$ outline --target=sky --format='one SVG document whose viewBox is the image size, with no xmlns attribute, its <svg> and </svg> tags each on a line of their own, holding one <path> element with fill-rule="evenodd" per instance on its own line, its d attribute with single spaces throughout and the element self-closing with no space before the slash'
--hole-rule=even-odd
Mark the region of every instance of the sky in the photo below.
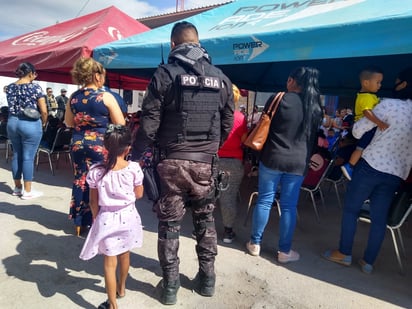
<svg viewBox="0 0 412 309">
<path fill-rule="evenodd" d="M 176 0 L 75 0 L 61 1 L 39 0 L 1 0 L 0 21 L 0 41 L 8 39 L 46 27 L 97 11 L 113 5 L 133 18 L 139 18 L 174 12 L 176 11 Z M 227 0 L 184 0 L 184 10 L 208 6 L 214 4 L 229 2 Z M 179 7 L 182 0 L 179 1 Z"/>
</svg>

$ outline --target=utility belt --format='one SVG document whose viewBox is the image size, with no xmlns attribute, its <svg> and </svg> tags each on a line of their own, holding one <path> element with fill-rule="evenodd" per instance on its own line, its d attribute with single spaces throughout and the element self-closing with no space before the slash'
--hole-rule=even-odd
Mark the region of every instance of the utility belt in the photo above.
<svg viewBox="0 0 412 309">
<path fill-rule="evenodd" d="M 211 164 L 213 182 L 214 190 L 212 190 L 209 196 L 199 202 L 203 203 L 206 201 L 213 202 L 218 199 L 222 191 L 226 191 L 229 187 L 229 175 L 222 170 L 219 170 L 219 163 L 218 165 L 219 158 L 217 154 L 211 154 L 200 152 L 175 152 L 169 153 L 164 149 L 160 149 L 158 157 L 160 161 L 165 159 L 169 159 L 186 160 Z"/>
<path fill-rule="evenodd" d="M 211 164 L 212 163 L 213 163 L 214 154 L 203 153 L 199 152 L 177 152 L 169 153 L 165 152 L 164 154 L 164 158 L 171 159 L 176 159 L 192 161 L 207 163 Z"/>
</svg>

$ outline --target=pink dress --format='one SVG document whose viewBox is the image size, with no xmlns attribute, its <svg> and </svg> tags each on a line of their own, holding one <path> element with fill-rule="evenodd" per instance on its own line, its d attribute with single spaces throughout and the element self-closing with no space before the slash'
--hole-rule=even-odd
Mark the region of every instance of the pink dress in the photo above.
<svg viewBox="0 0 412 309">
<path fill-rule="evenodd" d="M 102 254 L 108 256 L 115 256 L 128 251 L 134 248 L 141 247 L 143 235 L 141 220 L 135 206 L 135 201 L 134 186 L 142 185 L 143 179 L 143 173 L 138 163 L 129 161 L 129 165 L 123 169 L 114 171 L 110 170 L 101 180 L 100 178 L 104 171 L 103 167 L 96 164 L 91 167 L 87 175 L 87 182 L 91 188 L 98 189 L 99 197 L 99 212 L 89 232 L 79 257 L 84 260 L 89 260 L 98 254 Z"/>
</svg>

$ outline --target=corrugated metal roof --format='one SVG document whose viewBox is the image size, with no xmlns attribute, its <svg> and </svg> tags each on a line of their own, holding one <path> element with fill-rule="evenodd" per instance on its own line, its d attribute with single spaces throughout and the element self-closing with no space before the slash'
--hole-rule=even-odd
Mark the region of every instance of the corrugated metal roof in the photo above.
<svg viewBox="0 0 412 309">
<path fill-rule="evenodd" d="M 163 14 L 146 17 L 136 19 L 140 22 L 152 29 L 180 20 L 187 18 L 192 16 L 212 9 L 232 2 L 234 1 L 227 1 L 220 4 L 216 4 L 187 10 L 170 13 Z"/>
</svg>

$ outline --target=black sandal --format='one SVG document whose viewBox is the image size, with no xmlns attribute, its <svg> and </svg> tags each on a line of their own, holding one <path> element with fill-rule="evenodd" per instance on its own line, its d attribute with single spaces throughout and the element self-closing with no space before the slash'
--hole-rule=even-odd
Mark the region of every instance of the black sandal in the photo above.
<svg viewBox="0 0 412 309">
<path fill-rule="evenodd" d="M 99 309 L 110 309 L 110 304 L 109 300 L 106 300 L 106 301 L 99 305 L 98 308 Z"/>
<path fill-rule="evenodd" d="M 118 291 L 117 293 L 116 291 L 116 298 L 120 299 L 125 297 L 126 294 L 125 294 L 121 296 Z"/>
</svg>

